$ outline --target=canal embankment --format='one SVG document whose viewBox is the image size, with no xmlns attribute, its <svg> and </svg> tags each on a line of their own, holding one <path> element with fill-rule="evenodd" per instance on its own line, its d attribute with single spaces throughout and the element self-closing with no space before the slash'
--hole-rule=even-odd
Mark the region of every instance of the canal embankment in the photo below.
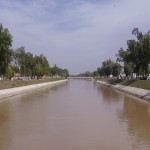
<svg viewBox="0 0 150 150">
<path fill-rule="evenodd" d="M 126 93 L 137 97 L 141 99 L 148 100 L 150 101 L 150 90 L 143 89 L 129 86 L 122 85 L 118 84 L 114 84 L 113 86 L 113 84 L 109 84 L 108 82 L 97 80 L 98 81 L 94 81 L 96 82 L 109 87 L 119 90 Z"/>
<path fill-rule="evenodd" d="M 48 82 L 37 84 L 30 85 L 26 86 L 17 87 L 13 88 L 0 90 L 0 100 L 10 97 L 25 93 L 34 91 L 39 89 L 42 88 L 48 87 L 63 83 L 69 80 L 65 79 L 65 80 L 61 80 L 57 81 Z"/>
</svg>

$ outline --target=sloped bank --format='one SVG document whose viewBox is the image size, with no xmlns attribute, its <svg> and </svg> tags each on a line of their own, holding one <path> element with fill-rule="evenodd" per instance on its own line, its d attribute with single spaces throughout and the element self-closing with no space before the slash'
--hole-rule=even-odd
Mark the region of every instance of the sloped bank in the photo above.
<svg viewBox="0 0 150 150">
<path fill-rule="evenodd" d="M 120 85 L 121 84 L 112 85 L 104 81 L 94 81 L 96 82 L 106 86 L 111 87 L 124 92 L 137 97 L 142 99 L 150 101 L 150 90 L 147 90 L 133 87 Z"/>
<path fill-rule="evenodd" d="M 63 83 L 69 80 L 67 80 L 66 78 L 66 80 L 62 80 L 49 82 L 37 84 L 29 85 L 30 86 L 25 86 L 13 88 L 8 89 L 0 90 L 0 100 L 13 96 L 29 92 L 36 90 L 41 88 L 48 87 Z"/>
</svg>

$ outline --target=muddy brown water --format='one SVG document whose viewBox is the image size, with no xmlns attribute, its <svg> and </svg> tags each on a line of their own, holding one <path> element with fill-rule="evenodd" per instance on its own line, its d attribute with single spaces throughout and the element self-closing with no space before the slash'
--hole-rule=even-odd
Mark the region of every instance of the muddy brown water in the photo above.
<svg viewBox="0 0 150 150">
<path fill-rule="evenodd" d="M 141 101 L 135 98 L 101 85 L 98 83 L 94 83 L 91 81 L 77 80 L 73 80 L 51 88 L 47 88 L 30 93 L 13 97 L 0 102 L 0 150 L 150 150 L 150 103 L 145 101 Z"/>
</svg>

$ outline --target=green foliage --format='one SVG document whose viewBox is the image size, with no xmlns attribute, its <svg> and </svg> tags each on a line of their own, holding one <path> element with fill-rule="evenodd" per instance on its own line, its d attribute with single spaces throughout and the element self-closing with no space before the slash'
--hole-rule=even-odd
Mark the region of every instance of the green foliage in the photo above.
<svg viewBox="0 0 150 150">
<path fill-rule="evenodd" d="M 12 51 L 11 52 L 10 48 L 12 45 L 12 37 L 7 28 L 3 28 L 2 24 L 0 24 L 0 75 L 5 75 L 8 65 L 11 61 Z"/>
<path fill-rule="evenodd" d="M 26 59 L 26 53 L 24 47 L 22 47 L 18 48 L 15 52 L 14 50 L 14 55 L 13 60 L 15 65 L 20 68 L 20 72 L 21 76 L 25 76 L 26 72 L 25 73 L 26 69 L 26 66 L 25 68 L 26 64 L 25 57 Z"/>
<path fill-rule="evenodd" d="M 29 52 L 26 52 L 24 47 L 22 47 L 18 48 L 15 52 L 14 50 L 14 55 L 13 60 L 16 67 L 20 68 L 20 72 L 21 76 L 31 76 L 33 75 L 33 71 L 34 67 L 35 67 L 33 54 Z"/>
<path fill-rule="evenodd" d="M 93 77 L 94 75 L 93 76 L 94 72 L 86 71 L 86 72 L 78 74 L 77 77 Z"/>
<path fill-rule="evenodd" d="M 34 63 L 36 67 L 37 65 L 40 66 L 41 70 L 41 76 L 45 75 L 49 76 L 50 74 L 50 67 L 48 62 L 46 58 L 42 53 L 40 56 L 37 56 L 37 54 L 34 58 Z M 34 75 L 38 75 L 36 73 L 36 69 L 34 73 L 36 74 Z"/>
<path fill-rule="evenodd" d="M 131 75 L 133 72 L 133 64 L 129 63 L 127 63 L 126 65 L 125 63 L 124 70 L 124 71 L 126 75 L 127 76 Z"/>
<path fill-rule="evenodd" d="M 128 74 L 134 72 L 134 73 L 147 75 L 149 72 L 150 54 L 150 31 L 144 34 L 141 32 L 140 32 L 138 28 L 134 28 L 132 32 L 133 36 L 134 34 L 136 38 L 136 40 L 128 40 L 127 43 L 128 48 L 125 50 L 121 48 L 118 52 L 117 57 L 117 61 L 121 61 L 124 62 L 125 68 L 125 72 Z M 132 64 L 132 66 L 131 68 L 131 65 L 129 69 L 129 64 Z M 130 69 L 132 68 L 132 70 Z"/>
<path fill-rule="evenodd" d="M 97 71 L 100 76 L 104 76 L 105 75 L 104 68 L 100 67 L 102 68 L 98 67 L 100 68 L 97 68 Z"/>
<path fill-rule="evenodd" d="M 66 69 L 61 69 L 61 76 L 66 78 L 69 77 L 69 71 Z"/>
<path fill-rule="evenodd" d="M 116 63 L 115 62 L 112 66 L 112 75 L 115 76 L 119 76 L 120 73 L 122 68 L 120 64 Z"/>
<path fill-rule="evenodd" d="M 15 73 L 19 73 L 19 67 L 15 66 L 13 66 L 13 69 Z"/>
<path fill-rule="evenodd" d="M 6 70 L 5 76 L 7 76 L 5 77 L 9 79 L 9 80 L 13 77 L 15 72 L 14 71 L 12 66 L 9 66 Z"/>
<path fill-rule="evenodd" d="M 98 72 L 100 76 L 106 76 L 107 77 L 111 75 L 116 76 L 118 76 L 120 74 L 121 70 L 121 65 L 117 63 L 112 61 L 111 59 L 107 59 L 107 60 L 102 62 L 102 67 L 97 69 L 97 73 Z"/>
<path fill-rule="evenodd" d="M 40 64 L 36 64 L 35 69 L 35 74 L 37 77 L 38 78 L 42 77 L 43 75 L 42 66 Z"/>
<path fill-rule="evenodd" d="M 53 68 L 51 68 L 51 72 L 52 76 L 57 75 L 59 75 L 59 67 L 55 64 Z"/>
<path fill-rule="evenodd" d="M 59 68 L 55 63 L 54 67 L 50 68 L 50 72 L 52 76 L 57 76 L 55 75 L 67 78 L 69 75 L 69 71 L 66 69 Z"/>
<path fill-rule="evenodd" d="M 6 78 L 11 78 L 14 74 L 15 73 L 20 73 L 21 76 L 33 77 L 37 76 L 39 78 L 44 76 L 48 76 L 53 75 L 51 76 L 57 75 L 61 77 L 68 77 L 69 75 L 69 71 L 66 69 L 58 68 L 56 64 L 53 68 L 50 68 L 50 66 L 46 57 L 42 54 L 39 56 L 35 55 L 35 56 L 31 53 L 26 51 L 24 47 L 21 47 L 15 50 L 11 50 L 10 48 L 12 45 L 12 37 L 8 30 L 8 29 L 3 28 L 2 24 L 0 24 L 0 75 L 8 77 Z M 11 63 L 12 64 L 10 68 L 10 65 L 9 67 L 7 66 Z"/>
</svg>

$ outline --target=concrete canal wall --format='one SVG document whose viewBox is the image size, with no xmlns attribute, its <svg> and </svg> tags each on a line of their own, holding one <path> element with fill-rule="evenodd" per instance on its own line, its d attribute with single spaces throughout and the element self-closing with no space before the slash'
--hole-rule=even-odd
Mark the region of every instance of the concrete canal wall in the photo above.
<svg viewBox="0 0 150 150">
<path fill-rule="evenodd" d="M 124 92 L 137 97 L 145 100 L 149 100 L 150 102 L 150 90 L 147 90 L 133 87 L 120 85 L 119 84 L 113 85 L 110 84 L 106 82 L 102 81 L 94 81 L 101 84 L 102 84 L 106 86 L 111 87 Z"/>
<path fill-rule="evenodd" d="M 49 82 L 38 84 L 37 84 L 26 86 L 19 87 L 13 88 L 8 89 L 0 90 L 0 100 L 2 100 L 2 99 L 17 95 L 29 92 L 42 88 L 56 85 L 67 81 L 69 80 L 60 80 L 58 81 Z"/>
</svg>

